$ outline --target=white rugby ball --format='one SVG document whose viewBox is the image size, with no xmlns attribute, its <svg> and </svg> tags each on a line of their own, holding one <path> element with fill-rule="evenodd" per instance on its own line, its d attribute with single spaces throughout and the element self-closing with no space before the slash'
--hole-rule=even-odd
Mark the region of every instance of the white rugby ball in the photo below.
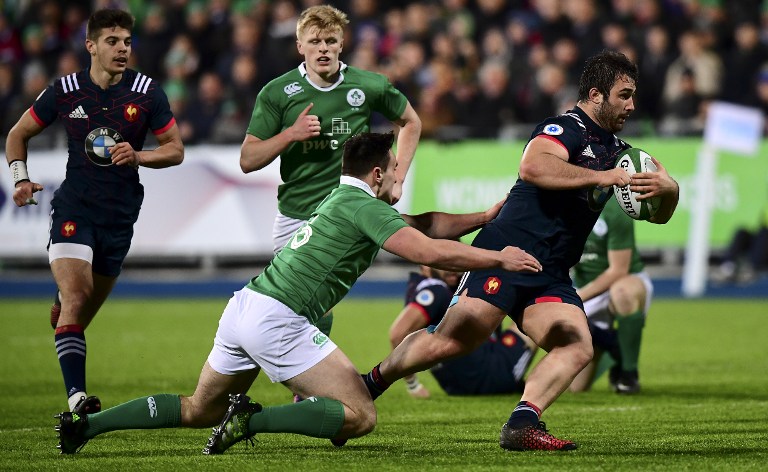
<svg viewBox="0 0 768 472">
<path fill-rule="evenodd" d="M 629 185 L 622 187 L 614 186 L 614 195 L 623 211 L 632 218 L 638 220 L 646 220 L 652 217 L 658 209 L 661 202 L 661 197 L 654 197 L 650 199 L 642 200 L 637 200 L 637 196 L 641 195 L 640 193 L 631 191 Z M 651 156 L 641 149 L 635 148 L 631 148 L 624 151 L 616 161 L 616 167 L 624 168 L 630 176 L 639 172 L 653 172 L 657 171 L 657 167 L 652 161 Z"/>
</svg>

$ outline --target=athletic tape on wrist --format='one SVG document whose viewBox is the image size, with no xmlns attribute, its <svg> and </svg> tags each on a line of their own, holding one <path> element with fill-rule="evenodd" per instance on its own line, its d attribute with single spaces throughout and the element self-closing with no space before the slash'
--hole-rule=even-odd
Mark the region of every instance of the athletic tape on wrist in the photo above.
<svg viewBox="0 0 768 472">
<path fill-rule="evenodd" d="M 13 160 L 9 165 L 13 180 L 15 185 L 21 182 L 30 181 L 27 169 L 26 162 L 21 160 Z"/>
</svg>

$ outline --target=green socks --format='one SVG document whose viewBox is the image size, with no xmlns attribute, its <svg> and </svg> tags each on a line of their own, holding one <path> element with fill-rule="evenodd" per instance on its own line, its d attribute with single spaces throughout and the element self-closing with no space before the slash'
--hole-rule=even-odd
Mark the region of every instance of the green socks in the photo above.
<svg viewBox="0 0 768 472">
<path fill-rule="evenodd" d="M 272 407 L 266 407 L 260 412 L 250 417 L 249 430 L 254 433 L 267 432 L 274 433 L 278 432 L 293 433 L 314 437 L 331 439 L 337 436 L 344 423 L 344 408 L 341 402 L 332 399 L 312 397 L 301 402 Z M 181 426 L 181 403 L 179 395 L 159 394 L 135 399 L 96 414 L 88 415 L 88 425 L 84 433 L 85 439 L 91 439 L 98 435 L 116 430 L 173 428 Z"/>
<path fill-rule="evenodd" d="M 179 427 L 181 423 L 181 401 L 179 395 L 165 394 L 160 394 L 152 396 L 138 398 L 116 406 L 96 414 L 88 415 L 88 426 L 84 434 L 87 440 L 101 434 L 115 430 L 138 429 L 154 429 Z"/>
<path fill-rule="evenodd" d="M 642 311 L 638 311 L 627 316 L 623 316 L 617 317 L 617 332 L 622 360 L 621 368 L 625 371 L 636 371 L 638 368 L 638 360 L 639 360 L 642 332 L 645 322 L 645 317 Z"/>
<path fill-rule="evenodd" d="M 327 398 L 319 397 L 310 397 L 300 402 L 271 407 L 264 407 L 260 413 L 253 414 L 249 421 L 249 431 L 253 433 L 276 433 L 280 432 L 300 434 L 313 437 L 330 439 L 336 437 L 341 429 L 344 422 L 344 408 L 341 402 Z"/>
</svg>

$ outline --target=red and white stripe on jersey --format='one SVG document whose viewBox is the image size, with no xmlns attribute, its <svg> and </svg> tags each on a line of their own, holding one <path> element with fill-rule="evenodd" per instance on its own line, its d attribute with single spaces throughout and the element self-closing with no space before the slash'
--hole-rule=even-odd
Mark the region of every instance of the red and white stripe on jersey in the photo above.
<svg viewBox="0 0 768 472">
<path fill-rule="evenodd" d="M 145 75 L 141 73 L 137 73 L 136 77 L 130 91 L 146 94 L 149 86 L 152 81 L 152 79 Z"/>
<path fill-rule="evenodd" d="M 77 80 L 77 73 L 73 73 L 66 76 L 61 77 L 61 82 L 64 93 L 68 93 L 77 90 L 80 88 L 79 84 Z"/>
</svg>

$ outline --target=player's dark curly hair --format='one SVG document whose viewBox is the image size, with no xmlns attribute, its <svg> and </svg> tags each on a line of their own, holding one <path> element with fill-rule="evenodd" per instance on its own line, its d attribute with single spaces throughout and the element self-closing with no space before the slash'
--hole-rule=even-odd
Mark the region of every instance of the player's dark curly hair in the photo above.
<svg viewBox="0 0 768 472">
<path fill-rule="evenodd" d="M 134 25 L 135 19 L 131 14 L 125 11 L 117 9 L 102 9 L 94 12 L 88 20 L 86 34 L 88 39 L 92 41 L 96 41 L 102 29 L 118 27 L 131 31 Z"/>
<path fill-rule="evenodd" d="M 394 142 L 394 135 L 391 131 L 390 133 L 361 133 L 351 137 L 344 143 L 342 165 L 342 174 L 357 177 L 362 177 L 369 173 L 373 168 L 379 167 L 386 171 L 389 163 L 389 152 Z"/>
<path fill-rule="evenodd" d="M 622 76 L 627 76 L 637 84 L 638 78 L 638 71 L 637 66 L 628 59 L 623 53 L 607 50 L 603 50 L 602 52 L 591 57 L 587 61 L 579 82 L 578 101 L 586 101 L 589 97 L 589 92 L 591 88 L 596 88 L 604 97 L 608 97 L 611 89 L 616 81 Z"/>
</svg>

